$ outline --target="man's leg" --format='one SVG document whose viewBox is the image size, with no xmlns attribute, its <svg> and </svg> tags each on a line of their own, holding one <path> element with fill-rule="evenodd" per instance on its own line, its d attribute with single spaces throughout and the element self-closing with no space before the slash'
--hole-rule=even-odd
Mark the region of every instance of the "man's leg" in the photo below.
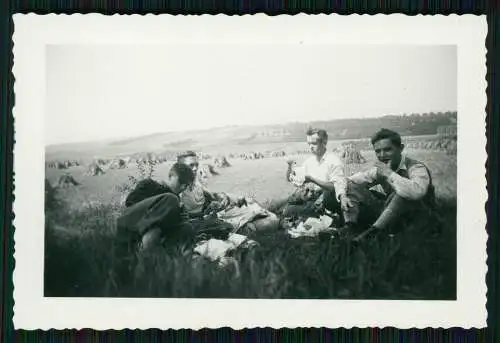
<svg viewBox="0 0 500 343">
<path fill-rule="evenodd" d="M 378 197 L 365 186 L 356 184 L 352 182 L 348 182 L 346 195 L 351 202 L 352 207 L 342 210 L 342 213 L 346 226 L 353 228 L 357 230 L 362 230 L 371 225 L 377 219 L 383 208 L 384 203 L 382 199 Z"/>
<path fill-rule="evenodd" d="M 388 196 L 383 209 L 380 214 L 376 220 L 373 224 L 373 226 L 379 229 L 390 230 L 394 230 L 397 223 L 402 223 L 406 215 L 416 210 L 418 206 L 418 202 L 406 200 L 397 195 L 393 192 Z"/>
<path fill-rule="evenodd" d="M 269 212 L 267 217 L 256 219 L 250 223 L 246 224 L 252 229 L 256 231 L 257 232 L 278 230 L 279 226 L 279 218 L 273 213 Z"/>
<path fill-rule="evenodd" d="M 322 197 L 323 195 L 323 204 L 324 208 L 334 213 L 341 215 L 341 208 L 340 203 L 337 199 L 335 191 L 324 191 Z"/>
<path fill-rule="evenodd" d="M 318 215 L 314 205 L 314 201 L 309 201 L 302 204 L 287 204 L 283 211 L 283 217 L 297 219 L 305 217 L 317 217 Z"/>
<path fill-rule="evenodd" d="M 270 203 L 267 208 L 267 210 L 272 212 L 275 213 L 281 213 L 287 205 L 289 197 L 285 197 L 283 198 L 277 199 L 273 199 Z"/>
</svg>

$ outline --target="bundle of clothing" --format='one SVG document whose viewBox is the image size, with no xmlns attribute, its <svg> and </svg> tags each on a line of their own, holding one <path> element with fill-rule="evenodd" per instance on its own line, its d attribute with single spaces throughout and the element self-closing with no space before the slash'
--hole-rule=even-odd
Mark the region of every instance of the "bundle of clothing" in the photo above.
<svg viewBox="0 0 500 343">
<path fill-rule="evenodd" d="M 327 215 L 323 215 L 318 218 L 310 217 L 304 220 L 297 221 L 287 229 L 287 233 L 291 238 L 306 237 L 314 237 L 319 235 L 322 233 L 333 233 L 337 229 L 331 226 L 333 222 L 333 218 Z"/>
</svg>

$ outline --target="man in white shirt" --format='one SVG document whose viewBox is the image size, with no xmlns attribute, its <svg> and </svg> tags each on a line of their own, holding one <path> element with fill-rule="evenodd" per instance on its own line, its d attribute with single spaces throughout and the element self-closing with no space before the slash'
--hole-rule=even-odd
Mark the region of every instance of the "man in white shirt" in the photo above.
<svg viewBox="0 0 500 343">
<path fill-rule="evenodd" d="M 425 215 L 432 213 L 435 199 L 435 194 L 430 171 L 423 163 L 410 158 L 403 154 L 404 146 L 398 133 L 387 129 L 381 129 L 372 137 L 371 142 L 378 160 L 373 167 L 366 171 L 355 174 L 350 177 L 347 189 L 347 194 L 351 201 L 351 205 L 345 214 L 346 222 L 344 229 L 347 233 L 358 235 L 365 225 L 370 228 L 355 238 L 359 240 L 367 234 L 383 230 L 392 231 L 405 227 L 409 221 L 423 220 Z M 376 185 L 380 185 L 385 193 L 372 192 L 368 189 Z"/>
<path fill-rule="evenodd" d="M 327 151 L 328 136 L 326 131 L 321 129 L 314 129 L 310 128 L 307 132 L 307 141 L 312 155 L 304 161 L 303 165 L 295 170 L 295 175 L 292 168 L 288 168 L 286 176 L 287 180 L 298 186 L 300 191 L 291 196 L 283 212 L 285 217 L 306 217 L 311 216 L 323 207 L 333 212 L 341 213 L 352 206 L 350 198 L 346 196 L 347 181 L 344 172 L 344 167 L 342 162 L 338 156 Z"/>
</svg>

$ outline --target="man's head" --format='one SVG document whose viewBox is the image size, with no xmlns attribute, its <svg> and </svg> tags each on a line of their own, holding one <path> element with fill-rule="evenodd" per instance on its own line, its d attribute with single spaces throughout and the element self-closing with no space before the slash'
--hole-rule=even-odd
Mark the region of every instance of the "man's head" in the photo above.
<svg viewBox="0 0 500 343">
<path fill-rule="evenodd" d="M 309 146 L 310 150 L 314 155 L 321 156 L 325 153 L 328 140 L 328 135 L 326 131 L 321 129 L 317 129 L 309 128 L 306 133 L 307 137 L 307 142 Z"/>
<path fill-rule="evenodd" d="M 402 153 L 404 146 L 401 141 L 401 136 L 396 132 L 384 128 L 375 133 L 371 140 L 376 156 L 378 160 L 384 163 L 389 164 L 392 169 L 396 169 L 399 165 L 401 161 Z"/>
<path fill-rule="evenodd" d="M 181 193 L 188 187 L 192 184 L 195 178 L 195 175 L 190 167 L 184 164 L 180 163 L 175 163 L 171 168 L 168 177 L 167 183 L 170 188 L 174 193 L 179 194 Z"/>
<path fill-rule="evenodd" d="M 199 159 L 196 153 L 192 151 L 187 151 L 177 156 L 177 162 L 180 163 L 184 164 L 190 167 L 194 174 L 197 175 L 198 170 L 199 166 Z"/>
</svg>

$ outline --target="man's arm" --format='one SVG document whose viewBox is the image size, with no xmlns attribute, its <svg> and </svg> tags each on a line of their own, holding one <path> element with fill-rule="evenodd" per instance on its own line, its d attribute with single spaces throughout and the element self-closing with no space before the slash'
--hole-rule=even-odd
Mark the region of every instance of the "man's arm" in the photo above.
<svg viewBox="0 0 500 343">
<path fill-rule="evenodd" d="M 203 192 L 205 196 L 206 202 L 209 204 L 214 201 L 221 202 L 224 204 L 222 205 L 228 206 L 231 201 L 230 197 L 225 193 L 221 192 L 211 192 L 204 187 L 203 188 Z"/>
<path fill-rule="evenodd" d="M 345 177 L 342 163 L 339 160 L 338 163 L 332 164 L 329 171 L 328 180 L 326 181 L 320 180 L 311 176 L 307 176 L 306 180 L 314 183 L 325 191 L 331 192 L 335 192 L 337 198 L 339 201 L 341 196 L 345 195 L 347 186 L 347 181 Z"/>
<path fill-rule="evenodd" d="M 339 160 L 337 164 L 332 165 L 330 168 L 330 173 L 329 178 L 334 187 L 335 192 L 336 194 L 337 200 L 341 200 L 339 199 L 346 194 L 347 186 L 347 180 L 345 176 L 343 163 Z"/>
<path fill-rule="evenodd" d="M 356 184 L 360 185 L 364 185 L 368 187 L 369 188 L 377 184 L 377 179 L 376 177 L 377 173 L 377 169 L 374 167 L 364 171 L 362 171 L 354 174 L 347 178 L 350 182 L 351 181 Z"/>
<path fill-rule="evenodd" d="M 420 164 L 416 164 L 408 170 L 409 178 L 405 178 L 401 176 L 394 172 L 390 174 L 387 180 L 394 190 L 396 194 L 405 199 L 410 200 L 419 200 L 424 197 L 427 192 L 428 188 L 430 184 L 430 176 L 427 169 L 424 165 Z"/>
<path fill-rule="evenodd" d="M 203 189 L 203 193 L 206 200 L 206 202 L 210 203 L 211 202 L 216 200 L 217 199 L 216 194 L 209 191 L 204 188 Z"/>
<path fill-rule="evenodd" d="M 334 182 L 330 181 L 323 181 L 318 179 L 311 176 L 306 176 L 306 180 L 315 184 L 322 188 L 323 190 L 332 192 L 335 191 L 336 191 Z"/>
<path fill-rule="evenodd" d="M 150 206 L 145 214 L 137 224 L 137 228 L 139 232 L 145 233 L 153 229 L 159 229 L 162 235 L 176 236 L 180 235 L 184 236 L 188 236 L 194 233 L 192 226 L 189 222 L 187 217 L 182 212 L 182 208 L 179 200 L 177 196 L 171 193 L 167 193 L 162 195 Z"/>
</svg>

